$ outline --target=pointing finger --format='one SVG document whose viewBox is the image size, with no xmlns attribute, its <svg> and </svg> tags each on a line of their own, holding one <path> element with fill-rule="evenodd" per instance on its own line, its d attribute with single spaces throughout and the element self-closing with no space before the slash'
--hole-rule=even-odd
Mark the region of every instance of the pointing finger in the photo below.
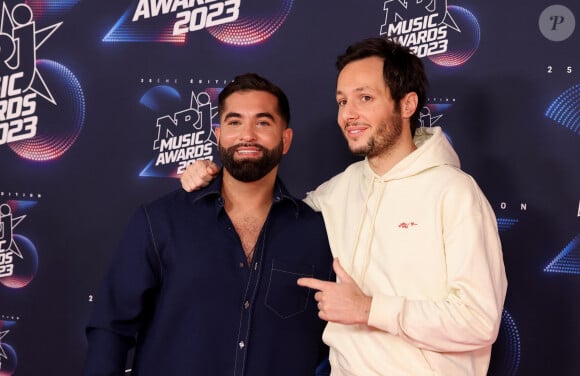
<svg viewBox="0 0 580 376">
<path fill-rule="evenodd" d="M 322 291 L 330 283 L 328 282 L 313 278 L 300 278 L 297 280 L 297 284 L 301 286 L 306 287 L 313 289 Z"/>
</svg>

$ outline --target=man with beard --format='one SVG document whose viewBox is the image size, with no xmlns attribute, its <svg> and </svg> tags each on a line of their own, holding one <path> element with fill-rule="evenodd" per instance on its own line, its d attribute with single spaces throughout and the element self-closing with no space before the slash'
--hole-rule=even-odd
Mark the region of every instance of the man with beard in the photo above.
<svg viewBox="0 0 580 376">
<path fill-rule="evenodd" d="M 305 200 L 311 207 L 323 214 L 333 254 L 337 282 L 320 281 L 315 278 L 300 278 L 298 284 L 316 290 L 320 318 L 329 321 L 324 333 L 324 342 L 330 346 L 330 362 L 333 376 L 377 375 L 485 375 L 489 366 L 491 349 L 499 330 L 507 284 L 496 220 L 493 210 L 473 178 L 459 169 L 459 158 L 439 127 L 417 127 L 421 110 L 426 102 L 427 80 L 421 60 L 404 47 L 390 40 L 371 38 L 351 45 L 337 60 L 338 75 L 337 84 L 338 123 L 352 152 L 366 157 L 311 192 Z M 201 164 L 190 169 L 182 178 L 183 188 L 192 189 L 210 178 L 216 166 L 205 167 Z"/>
<path fill-rule="evenodd" d="M 289 104 L 286 96 L 277 86 L 254 73 L 237 76 L 219 95 L 218 106 L 220 125 L 215 132 L 224 169 L 209 187 L 195 192 L 176 191 L 138 209 L 121 240 L 109 271 L 95 300 L 94 310 L 87 328 L 88 347 L 84 375 L 124 375 L 129 350 L 135 347 L 131 374 L 142 376 L 150 375 L 277 376 L 315 375 L 317 366 L 327 355 L 328 348 L 323 344 L 321 338 L 325 322 L 319 318 L 313 292 L 296 285 L 297 278 L 304 277 L 331 280 L 332 260 L 322 217 L 301 201 L 291 196 L 277 176 L 279 161 L 289 150 L 292 139 Z"/>
</svg>

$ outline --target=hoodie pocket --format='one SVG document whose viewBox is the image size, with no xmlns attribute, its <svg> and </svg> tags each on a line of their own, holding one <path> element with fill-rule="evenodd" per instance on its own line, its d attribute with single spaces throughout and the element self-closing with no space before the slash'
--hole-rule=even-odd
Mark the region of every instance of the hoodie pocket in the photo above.
<svg viewBox="0 0 580 376">
<path fill-rule="evenodd" d="M 307 309 L 310 296 L 310 289 L 296 285 L 297 279 L 304 277 L 314 277 L 315 265 L 298 264 L 274 259 L 271 266 L 270 275 L 266 296 L 265 305 L 278 316 L 283 319 L 289 318 L 303 312 Z"/>
</svg>

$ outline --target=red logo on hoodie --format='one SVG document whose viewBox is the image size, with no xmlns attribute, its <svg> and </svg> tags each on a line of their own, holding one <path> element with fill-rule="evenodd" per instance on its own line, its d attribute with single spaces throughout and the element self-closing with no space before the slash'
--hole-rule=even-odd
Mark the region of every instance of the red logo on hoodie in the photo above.
<svg viewBox="0 0 580 376">
<path fill-rule="evenodd" d="M 414 222 L 403 222 L 398 225 L 399 229 L 400 228 L 406 229 L 413 226 L 418 226 L 418 224 Z"/>
</svg>

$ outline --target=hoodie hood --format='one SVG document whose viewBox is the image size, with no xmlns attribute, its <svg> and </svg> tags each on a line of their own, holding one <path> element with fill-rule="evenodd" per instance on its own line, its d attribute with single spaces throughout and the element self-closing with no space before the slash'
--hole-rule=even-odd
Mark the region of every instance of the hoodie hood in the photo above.
<svg viewBox="0 0 580 376">
<path fill-rule="evenodd" d="M 447 165 L 459 168 L 460 164 L 459 158 L 445 135 L 440 127 L 418 127 L 413 140 L 417 149 L 403 159 L 384 175 L 380 177 L 380 180 L 387 181 L 400 179 L 415 175 L 434 167 L 442 165 Z M 377 178 L 377 176 L 372 170 L 367 160 L 365 158 L 365 176 Z"/>
</svg>

